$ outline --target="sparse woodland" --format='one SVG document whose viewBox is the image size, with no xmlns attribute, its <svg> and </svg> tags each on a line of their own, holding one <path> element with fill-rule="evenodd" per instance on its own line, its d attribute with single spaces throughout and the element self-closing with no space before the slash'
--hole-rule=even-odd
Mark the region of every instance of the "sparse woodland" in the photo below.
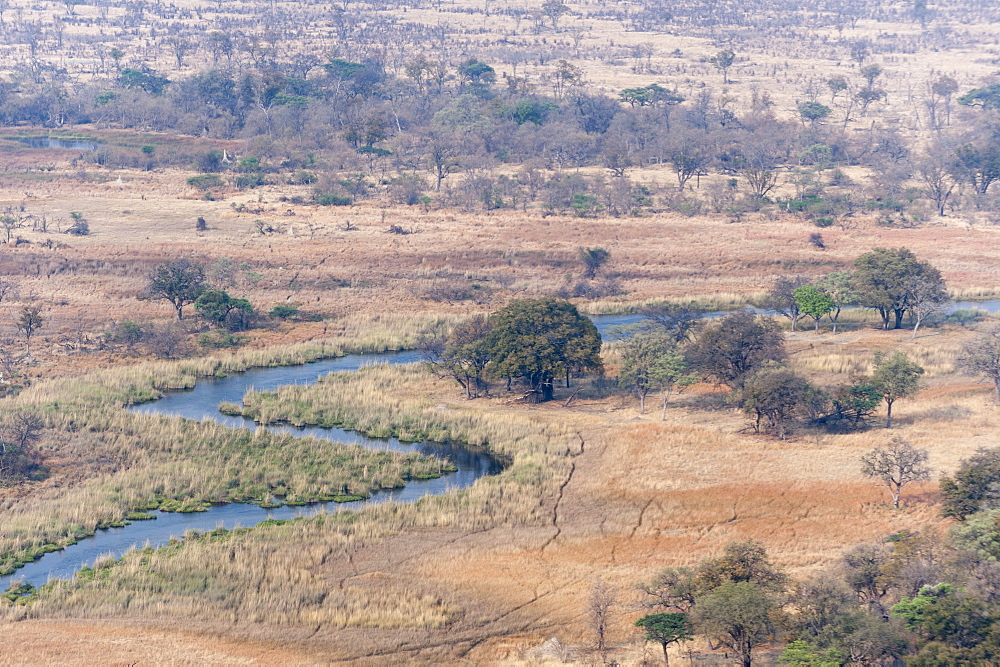
<svg viewBox="0 0 1000 667">
<path fill-rule="evenodd" d="M 455 471 L 452 462 L 126 411 L 126 406 L 249 368 L 298 364 L 353 353 L 420 350 L 421 363 L 329 375 L 312 384 L 252 391 L 220 410 L 265 424 L 339 426 L 380 437 L 465 443 L 496 456 L 504 471 L 420 501 L 203 533 L 99 561 L 70 580 L 0 591 L 0 626 L 27 661 L 540 663 L 882 665 L 990 664 L 1000 660 L 999 530 L 1000 346 L 995 301 L 1000 295 L 1000 7 L 990 2 L 884 2 L 495 0 L 166 2 L 0 0 L 0 559 L 0 575 L 111 527 L 222 503 L 299 504 L 353 499 Z M 601 336 L 586 314 L 622 317 Z"/>
</svg>

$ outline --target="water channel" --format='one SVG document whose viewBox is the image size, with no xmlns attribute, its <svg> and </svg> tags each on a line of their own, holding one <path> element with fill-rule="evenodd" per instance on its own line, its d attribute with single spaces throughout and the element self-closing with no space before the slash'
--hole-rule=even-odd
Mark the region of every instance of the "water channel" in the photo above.
<svg viewBox="0 0 1000 667">
<path fill-rule="evenodd" d="M 37 136 L 35 137 L 17 137 L 12 139 L 21 143 L 26 144 L 31 148 L 53 148 L 79 150 L 91 152 L 97 150 L 99 145 L 91 140 L 75 138 L 64 138 L 48 136 Z"/>
<path fill-rule="evenodd" d="M 467 487 L 483 476 L 500 473 L 502 465 L 486 453 L 451 443 L 428 442 L 409 444 L 393 439 L 372 439 L 355 432 L 315 427 L 300 428 L 287 425 L 260 426 L 248 419 L 223 415 L 217 408 L 223 402 L 240 403 L 248 390 L 271 391 L 285 385 L 315 383 L 320 376 L 333 372 L 355 371 L 365 365 L 381 363 L 404 364 L 419 361 L 419 353 L 407 352 L 346 356 L 297 366 L 258 368 L 220 378 L 200 378 L 193 390 L 169 392 L 158 400 L 128 408 L 133 412 L 152 415 L 176 416 L 194 420 L 209 419 L 233 428 L 263 428 L 300 437 L 310 437 L 383 450 L 420 453 L 449 460 L 459 470 L 436 479 L 409 481 L 403 489 L 376 493 L 366 500 L 343 503 L 319 503 L 306 506 L 287 506 L 265 509 L 256 505 L 236 503 L 212 506 L 203 512 L 186 513 L 154 512 L 155 520 L 133 522 L 125 527 L 102 530 L 60 551 L 50 553 L 5 577 L 0 577 L 0 591 L 6 590 L 12 581 L 22 581 L 38 586 L 51 578 L 64 579 L 104 555 L 119 557 L 132 548 L 148 546 L 159 547 L 191 530 L 208 531 L 220 527 L 252 526 L 264 520 L 305 517 L 321 512 L 336 512 L 388 501 L 409 503 L 429 494 L 440 494 Z M 592 318 L 602 336 L 606 337 L 610 328 L 639 322 L 641 315 L 607 315 Z M 947 310 L 978 309 L 993 313 L 1000 311 L 1000 300 L 983 302 L 954 302 Z"/>
</svg>

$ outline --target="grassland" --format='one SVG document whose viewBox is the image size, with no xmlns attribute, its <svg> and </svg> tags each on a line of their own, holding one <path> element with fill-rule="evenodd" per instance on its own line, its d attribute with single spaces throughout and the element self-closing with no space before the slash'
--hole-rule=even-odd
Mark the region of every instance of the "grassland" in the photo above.
<svg viewBox="0 0 1000 667">
<path fill-rule="evenodd" d="M 168 499 L 192 508 L 206 501 L 265 500 L 279 491 L 305 501 L 344 489 L 363 494 L 438 470 L 435 462 L 127 413 L 122 407 L 213 375 L 340 354 L 412 347 L 422 333 L 523 295 L 551 294 L 578 279 L 577 248 L 604 246 L 622 294 L 578 303 L 587 313 L 632 312 L 651 302 L 696 300 L 722 308 L 754 301 L 781 275 L 813 276 L 841 269 L 874 246 L 908 247 L 940 269 L 954 297 L 977 299 L 1000 295 L 1000 230 L 985 213 L 969 210 L 913 227 L 887 227 L 861 213 L 822 231 L 825 249 L 808 241 L 816 226 L 801 218 L 765 210 L 733 223 L 721 215 L 570 218 L 532 209 L 472 212 L 371 201 L 342 209 L 307 205 L 311 187 L 277 182 L 246 193 L 227 188 L 214 202 L 186 181 L 198 172 L 174 165 L 145 170 L 96 165 L 78 151 L 29 148 L 9 138 L 48 134 L 47 127 L 4 130 L 0 202 L 51 224 L 48 232 L 27 224 L 16 233 L 30 243 L 0 245 L 0 276 L 17 282 L 17 294 L 0 302 L 0 352 L 21 350 L 14 320 L 23 305 L 40 304 L 47 322 L 31 345 L 35 359 L 19 368 L 20 394 L 0 400 L 0 416 L 26 408 L 43 414 L 47 479 L 0 490 L 0 569 Z M 561 657 L 596 662 L 586 612 L 591 587 L 600 577 L 618 593 L 609 636 L 613 657 L 626 665 L 657 659 L 656 647 L 643 647 L 632 624 L 640 612 L 635 585 L 663 567 L 696 563 L 733 539 L 756 539 L 795 577 L 820 570 L 853 544 L 904 529 L 944 532 L 934 481 L 907 489 L 901 511 L 886 506 L 884 492 L 859 474 L 859 455 L 888 438 L 882 429 L 837 436 L 802 428 L 784 442 L 748 433 L 743 415 L 721 404 L 716 388 L 698 384 L 673 399 L 665 421 L 639 414 L 634 400 L 589 387 L 569 405 L 510 405 L 502 398 L 463 401 L 457 387 L 414 368 L 373 368 L 311 387 L 248 397 L 247 413 L 263 421 L 342 422 L 380 434 L 427 435 L 479 444 L 511 461 L 509 469 L 466 490 L 405 504 L 196 537 L 155 552 L 140 550 L 46 591 L 33 604 L 0 608 L 5 644 L 28 648 L 0 654 L 1 663 L 186 662 L 210 663 L 433 662 L 540 663 Z M 875 113 L 846 122 L 846 133 L 892 128 L 923 146 L 931 137 L 921 103 L 930 79 L 949 73 L 965 91 L 992 75 L 997 54 L 988 6 L 979 26 L 962 25 L 956 3 L 942 3 L 929 31 L 902 17 L 816 26 L 808 35 L 778 27 L 754 36 L 733 26 L 717 29 L 686 19 L 660 33 L 633 31 L 595 2 L 572 2 L 562 30 L 533 34 L 504 9 L 531 9 L 522 2 L 494 2 L 490 17 L 478 1 L 406 8 L 343 4 L 441 33 L 418 48 L 400 41 L 390 47 L 390 70 L 438 43 L 462 43 L 449 58 L 474 54 L 546 91 L 559 58 L 583 69 L 588 89 L 610 93 L 657 81 L 695 100 L 707 81 L 721 104 L 744 111 L 766 90 L 777 116 L 788 118 L 811 88 L 825 104 L 829 75 L 859 76 L 849 45 L 869 39 L 876 45 L 888 96 Z M 843 333 L 787 332 L 793 366 L 827 386 L 868 369 L 874 350 L 902 349 L 928 369 L 923 393 L 896 406 L 896 434 L 929 451 L 935 474 L 947 473 L 978 447 L 995 445 L 1000 415 L 984 385 L 954 372 L 954 355 L 970 332 L 950 325 L 910 333 L 876 331 L 865 313 L 845 313 Z M 251 331 L 241 351 L 190 350 L 190 359 L 153 361 L 143 351 L 109 344 L 104 331 L 123 320 L 162 324 L 173 316 L 168 304 L 137 299 L 152 266 L 179 257 L 234 270 L 231 290 L 263 311 L 291 303 L 317 319 L 276 323 Z M 118 131 L 99 123 L 71 131 L 125 152 L 146 145 L 181 158 L 219 148 L 236 155 L 254 151 L 253 141 Z M 177 78 L 210 63 L 202 49 L 177 68 L 165 41 L 115 32 L 131 50 L 125 64 L 146 64 Z M 96 76 L 96 5 L 76 5 L 66 39 L 82 38 L 66 68 L 83 81 Z M 256 3 L 219 3 L 210 8 L 183 1 L 185 30 L 253 14 Z M 16 3 L 24 26 L 66 14 L 65 3 Z M 740 56 L 726 87 L 706 57 L 731 44 Z M 326 58 L 326 29 L 304 20 L 296 43 Z M 673 188 L 676 176 L 665 166 L 633 169 L 633 180 Z M 87 216 L 90 236 L 62 235 L 74 210 Z M 26 62 L 26 44 L 12 38 L 1 46 L 9 63 Z M 654 51 L 641 68 L 631 53 L 648 43 Z M 554 636 L 567 648 L 564 655 L 538 649 Z M 190 317 L 181 324 L 193 335 L 204 327 Z M 865 183 L 865 169 L 847 168 L 849 178 Z M 105 7 L 113 21 L 123 18 L 125 7 Z M 789 173 L 777 192 L 794 192 Z M 389 235 L 390 223 L 414 233 Z"/>
</svg>

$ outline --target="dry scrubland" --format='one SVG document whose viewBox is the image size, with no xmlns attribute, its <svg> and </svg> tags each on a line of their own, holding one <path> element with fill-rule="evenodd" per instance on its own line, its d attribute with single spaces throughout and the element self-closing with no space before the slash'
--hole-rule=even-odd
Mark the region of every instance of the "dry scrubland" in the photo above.
<svg viewBox="0 0 1000 667">
<path fill-rule="evenodd" d="M 486 441 L 514 458 L 512 469 L 467 491 L 404 508 L 376 507 L 356 519 L 324 519 L 189 543 L 182 548 L 132 556 L 102 579 L 61 587 L 30 609 L 10 611 L 4 632 L 53 659 L 85 661 L 96 653 L 114 660 L 274 661 L 385 660 L 541 661 L 537 648 L 553 636 L 590 660 L 586 603 L 598 576 L 618 590 L 620 602 L 610 636 L 617 657 L 630 663 L 655 654 L 639 644 L 631 623 L 639 613 L 634 585 L 664 566 L 695 563 L 733 539 L 759 538 L 778 563 L 801 575 L 830 563 L 849 545 L 905 528 L 946 529 L 936 507 L 934 483 L 909 490 L 905 510 L 892 511 L 881 490 L 859 476 L 858 456 L 887 438 L 881 429 L 842 437 L 800 433 L 785 443 L 744 433 L 744 417 L 698 400 L 712 388 L 699 387 L 677 399 L 665 423 L 638 415 L 633 400 L 585 398 L 566 408 L 509 406 L 500 401 L 462 401 L 456 387 L 400 368 L 364 372 L 328 400 L 386 427 L 411 416 L 470 441 Z M 414 333 L 513 296 L 555 289 L 574 272 L 578 246 L 607 246 L 626 296 L 580 305 L 594 312 L 626 309 L 654 298 L 700 298 L 723 305 L 747 300 L 787 271 L 818 274 L 837 269 L 873 246 L 907 246 L 939 267 L 956 296 L 989 296 L 1000 283 L 994 228 L 954 223 L 911 229 L 885 229 L 863 218 L 853 228 L 824 230 L 826 251 L 805 242 L 811 226 L 792 218 L 751 218 L 743 223 L 665 215 L 634 219 L 574 219 L 511 212 L 475 215 L 376 207 L 339 210 L 293 207 L 297 215 L 278 217 L 277 187 L 233 200 L 264 206 L 265 213 L 235 213 L 229 202 L 196 202 L 182 185 L 185 174 L 123 173 L 122 181 L 82 186 L 67 169 L 27 200 L 54 216 L 87 209 L 93 234 L 79 238 L 25 231 L 32 245 L 2 247 L 4 263 L 22 284 L 19 298 L 1 306 L 8 315 L 30 300 L 40 300 L 50 321 L 33 346 L 40 362 L 27 370 L 34 385 L 15 400 L 18 406 L 71 398 L 72 411 L 50 411 L 51 426 L 64 426 L 73 420 L 113 425 L 119 436 L 50 433 L 46 444 L 56 456 L 51 479 L 7 494 L 4 528 L 57 538 L 66 520 L 86 526 L 117 519 L 155 483 L 200 484 L 210 492 L 216 468 L 242 465 L 215 448 L 180 471 L 158 453 L 161 437 L 172 443 L 177 424 L 95 411 L 87 386 L 123 393 L 118 404 L 150 390 L 189 385 L 198 375 L 345 349 L 384 349 L 413 344 Z M 241 292 L 260 305 L 295 302 L 329 319 L 251 332 L 250 351 L 213 360 L 143 364 L 122 350 L 97 350 L 100 333 L 113 318 L 168 319 L 167 305 L 134 300 L 149 266 L 176 256 L 246 262 L 264 276 Z M 794 366 L 818 381 L 831 384 L 866 368 L 873 349 L 902 348 L 928 368 L 928 387 L 917 400 L 898 404 L 897 434 L 930 451 L 935 470 L 948 471 L 978 446 L 992 445 L 1000 419 L 986 389 L 953 373 L 952 362 L 965 330 L 931 328 L 912 341 L 909 333 L 871 330 L 876 318 L 852 314 L 841 334 L 788 333 Z M 492 286 L 492 294 L 480 304 L 428 300 L 425 292 L 437 283 L 470 278 Z M 75 472 L 81 444 L 129 451 L 137 428 L 152 447 L 129 461 L 86 462 L 88 479 Z M 259 236 L 252 221 L 269 214 L 296 232 Z M 311 338 L 330 342 L 297 350 L 267 346 Z M 384 233 L 388 219 L 417 230 L 403 237 Z M 208 232 L 192 231 L 197 214 L 210 220 Z M 107 496 L 122 481 L 133 490 L 124 496 Z M 39 248 L 47 237 L 67 247 Z M 358 230 L 341 231 L 348 218 Z"/>
<path fill-rule="evenodd" d="M 665 422 L 639 415 L 631 399 L 583 397 L 566 409 L 556 404 L 527 408 L 498 400 L 462 401 L 453 387 L 416 369 L 376 367 L 311 388 L 295 389 L 297 399 L 366 416 L 386 426 L 418 423 L 470 442 L 484 442 L 513 459 L 509 470 L 462 493 L 430 498 L 415 506 L 371 508 L 367 512 L 258 529 L 245 534 L 207 538 L 152 554 L 138 552 L 89 581 L 58 587 L 29 609 L 9 612 L 6 630 L 13 641 L 37 641 L 40 632 L 58 632 L 72 638 L 76 657 L 98 649 L 120 657 L 142 655 L 130 647 L 135 640 L 159 647 L 178 659 L 323 661 L 330 660 L 534 660 L 534 649 L 554 635 L 584 658 L 589 640 L 585 610 L 592 583 L 600 576 L 619 591 L 620 603 L 610 634 L 618 658 L 637 661 L 643 653 L 630 626 L 638 611 L 633 585 L 665 566 L 695 563 L 734 539 L 760 539 L 779 564 L 802 576 L 832 562 L 846 546 L 902 529 L 945 530 L 947 522 L 938 518 L 933 483 L 908 490 L 903 511 L 888 508 L 884 492 L 859 475 L 858 456 L 887 438 L 882 429 L 840 437 L 803 432 L 785 442 L 743 433 L 744 417 L 728 410 L 704 407 L 711 388 L 699 385 L 677 399 Z M 810 373 L 844 366 L 844 355 L 864 365 L 863 349 L 900 347 L 921 360 L 940 360 L 920 397 L 899 405 L 896 434 L 929 449 L 936 471 L 949 471 L 978 446 L 992 444 L 1000 418 L 984 389 L 952 373 L 946 362 L 962 332 L 936 332 L 912 341 L 907 333 L 863 331 L 840 334 L 796 334 L 789 340 L 796 366 Z M 106 626 L 128 619 L 119 647 L 109 647 Z"/>
<path fill-rule="evenodd" d="M 41 303 L 47 322 L 32 345 L 38 362 L 25 370 L 32 386 L 0 409 L 41 405 L 49 426 L 44 442 L 53 474 L 48 480 L 0 492 L 0 551 L 15 552 L 32 540 L 59 541 L 70 523 L 92 529 L 158 494 L 218 494 L 216 471 L 276 478 L 293 445 L 284 443 L 252 461 L 217 444 L 233 437 L 211 427 L 126 415 L 119 405 L 217 372 L 350 350 L 375 350 L 411 345 L 417 332 L 522 295 L 552 292 L 578 276 L 577 247 L 605 247 L 624 296 L 579 304 L 589 312 L 620 312 L 654 299 L 697 299 L 724 307 L 759 296 L 777 276 L 826 274 L 875 246 L 908 247 L 940 269 L 954 296 L 975 298 L 1000 294 L 1000 230 L 969 214 L 910 229 L 880 227 L 864 215 L 823 231 L 826 250 L 807 242 L 814 226 L 792 216 L 750 214 L 734 225 L 718 217 L 571 218 L 516 211 L 472 213 L 368 203 L 343 209 L 296 205 L 279 198 L 309 195 L 309 186 L 270 185 L 209 202 L 185 182 L 195 171 L 106 169 L 80 159 L 80 151 L 35 150 L 1 139 L 0 201 L 65 230 L 72 211 L 84 212 L 92 232 L 83 238 L 20 228 L 29 245 L 0 245 L 0 273 L 19 282 L 18 296 L 0 302 L 0 346 L 20 347 L 12 321 L 23 304 Z M 586 608 L 592 585 L 602 576 L 620 595 L 609 638 L 616 658 L 629 663 L 656 659 L 655 647 L 641 646 L 632 623 L 640 613 L 634 585 L 666 566 L 696 563 L 734 539 L 758 539 L 795 576 L 819 570 L 851 545 L 902 529 L 947 530 L 935 504 L 936 483 L 906 489 L 904 510 L 887 508 L 885 493 L 860 476 L 858 457 L 888 437 L 882 429 L 835 437 L 802 430 L 785 442 L 746 433 L 743 415 L 713 406 L 711 387 L 698 386 L 675 399 L 665 422 L 638 414 L 634 401 L 585 394 L 570 405 L 516 406 L 497 400 L 462 401 L 456 387 L 412 369 L 376 368 L 305 393 L 385 430 L 418 423 L 511 457 L 510 469 L 467 490 L 404 507 L 381 506 L 364 512 L 210 537 L 103 565 L 94 580 L 59 586 L 32 607 L 8 610 L 2 627 L 7 644 L 31 651 L 0 654 L 0 662 L 247 662 L 544 661 L 553 655 L 536 649 L 553 636 L 572 649 L 567 657 L 592 661 Z M 806 88 L 838 73 L 858 77 L 845 45 L 866 38 L 878 46 L 888 96 L 878 122 L 919 140 L 928 138 L 920 98 L 931 76 L 949 74 L 967 91 L 996 69 L 995 7 L 979 7 L 976 27 L 954 19 L 957 5 L 942 3 L 928 31 L 904 20 L 826 22 L 810 30 L 773 28 L 765 35 L 701 25 L 678 8 L 678 24 L 663 33 L 627 31 L 621 21 L 601 17 L 603 4 L 573 2 L 559 33 L 529 34 L 530 19 L 496 14 L 518 3 L 464 3 L 378 9 L 378 17 L 438 27 L 420 48 L 385 31 L 390 68 L 432 48 L 472 53 L 543 88 L 558 57 L 583 68 L 588 85 L 611 92 L 657 81 L 691 98 L 720 75 L 704 60 L 726 45 L 738 51 L 726 105 L 747 109 L 756 90 L 771 95 L 778 115 L 791 117 Z M 788 333 L 793 366 L 820 383 L 832 384 L 866 368 L 874 349 L 902 349 L 928 369 L 926 390 L 896 407 L 896 434 L 927 450 L 936 472 L 948 472 L 979 446 L 995 445 L 1000 416 L 986 389 L 952 370 L 954 355 L 967 332 L 958 328 L 886 333 L 855 316 L 843 334 Z M 234 291 L 264 310 L 291 303 L 327 319 L 249 331 L 248 351 L 182 362 L 151 362 L 102 344 L 104 331 L 114 320 L 167 321 L 169 305 L 135 299 L 151 267 L 181 256 L 208 264 L 227 257 L 238 267 Z M 206 51 L 194 51 L 179 69 L 166 42 L 143 30 L 121 36 L 127 57 L 179 77 L 208 63 Z M 116 132 L 97 125 L 82 133 L 115 145 L 155 144 L 158 151 L 249 150 L 246 143 Z M 96 31 L 74 19 L 63 23 L 72 51 L 58 60 L 73 73 L 98 76 L 95 43 L 72 40 Z M 220 3 L 196 12 L 194 3 L 178 3 L 191 30 L 253 15 L 255 3 Z M 49 25 L 66 3 L 13 3 L 2 18 Z M 327 55 L 330 27 L 310 19 L 294 42 Z M 344 463 L 344 474 L 363 492 L 373 484 L 366 456 Z M 672 172 L 644 167 L 633 172 L 635 181 L 672 184 Z M 409 461 L 380 461 L 377 474 L 396 481 Z M 8 63 L 27 59 L 27 44 L 8 39 Z M 315 5 L 284 2 L 277 9 L 310 17 Z M 100 16 L 100 5 L 75 5 L 73 17 Z M 449 295 L 475 284 L 481 297 L 458 301 Z M 872 120 L 860 115 L 850 129 L 864 131 Z M 637 59 L 633 47 L 648 44 L 654 52 Z M 205 217 L 209 229 L 195 232 L 196 218 Z M 414 233 L 386 234 L 390 223 Z M 260 235 L 258 219 L 277 231 Z M 39 134 L 28 128 L 4 136 Z"/>
</svg>

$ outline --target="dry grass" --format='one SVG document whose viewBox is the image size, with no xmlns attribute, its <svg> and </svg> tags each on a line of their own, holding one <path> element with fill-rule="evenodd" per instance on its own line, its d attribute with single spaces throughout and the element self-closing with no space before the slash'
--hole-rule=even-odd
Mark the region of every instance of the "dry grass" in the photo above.
<svg viewBox="0 0 1000 667">
<path fill-rule="evenodd" d="M 460 401 L 454 388 L 411 368 L 373 367 L 359 374 L 335 376 L 317 386 L 248 397 L 250 404 L 272 415 L 322 419 L 347 413 L 370 414 L 374 406 L 384 406 L 375 416 L 387 428 L 443 429 L 512 457 L 512 468 L 461 493 L 426 499 L 416 506 L 379 506 L 363 512 L 198 539 L 182 547 L 130 556 L 123 565 L 104 568 L 92 581 L 59 586 L 24 614 L 41 618 L 146 618 L 177 629 L 194 620 L 208 628 L 224 622 L 226 637 L 251 636 L 265 643 L 313 629 L 296 647 L 304 656 L 349 659 L 379 651 L 417 660 L 515 660 L 553 635 L 579 650 L 589 642 L 584 611 L 591 584 L 599 575 L 618 589 L 623 601 L 611 629 L 621 658 L 635 655 L 631 586 L 665 566 L 688 564 L 715 553 L 731 539 L 760 539 L 777 562 L 798 577 L 828 564 L 850 545 L 902 529 L 926 530 L 947 524 L 937 517 L 933 483 L 907 489 L 900 512 L 887 507 L 884 491 L 859 475 L 859 455 L 889 437 L 882 429 L 837 436 L 802 431 L 785 443 L 741 432 L 745 419 L 738 412 L 693 409 L 682 394 L 662 424 L 653 415 L 639 416 L 632 401 L 585 399 L 566 409 L 553 405 L 530 408 L 506 406 L 500 401 Z M 898 404 L 896 434 L 930 450 L 934 470 L 947 473 L 1000 429 L 1000 418 L 986 391 L 943 371 L 918 398 Z M 803 333 L 792 340 L 792 348 L 821 355 L 851 335 L 859 347 L 891 347 L 903 341 L 894 333 L 870 331 L 819 337 L 818 345 Z M 913 344 L 943 358 L 962 332 L 951 332 Z M 370 625 L 380 627 L 378 640 L 353 629 Z"/>
</svg>

